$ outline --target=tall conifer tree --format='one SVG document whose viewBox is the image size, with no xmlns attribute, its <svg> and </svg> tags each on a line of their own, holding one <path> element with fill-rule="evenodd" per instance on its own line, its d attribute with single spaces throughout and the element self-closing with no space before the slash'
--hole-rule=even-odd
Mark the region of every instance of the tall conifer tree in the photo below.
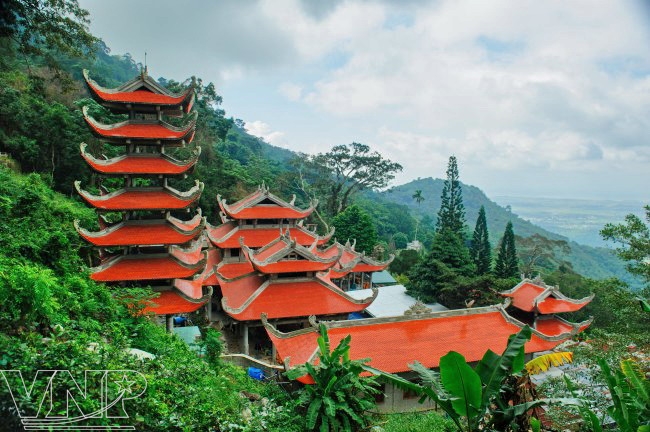
<svg viewBox="0 0 650 432">
<path fill-rule="evenodd" d="M 519 277 L 519 272 L 516 248 L 515 243 L 515 239 L 512 222 L 508 222 L 503 237 L 501 241 L 500 248 L 498 253 L 494 272 L 497 277 L 502 278 L 514 278 Z"/>
<path fill-rule="evenodd" d="M 478 276 L 490 273 L 491 269 L 491 246 L 489 241 L 489 237 L 484 206 L 481 206 L 473 235 L 470 254 L 476 268 L 476 273 Z"/>
<path fill-rule="evenodd" d="M 455 156 L 450 156 L 447 171 L 447 177 L 445 181 L 441 197 L 441 205 L 437 216 L 438 218 L 436 225 L 436 232 L 448 229 L 464 237 L 465 217 L 465 211 L 462 198 L 462 193 L 458 171 L 457 160 Z"/>
</svg>

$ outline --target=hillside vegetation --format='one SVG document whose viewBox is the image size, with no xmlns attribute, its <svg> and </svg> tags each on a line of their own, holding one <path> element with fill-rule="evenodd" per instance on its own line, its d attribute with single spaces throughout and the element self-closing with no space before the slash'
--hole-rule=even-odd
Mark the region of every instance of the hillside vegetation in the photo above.
<svg viewBox="0 0 650 432">
<path fill-rule="evenodd" d="M 571 250 L 567 253 L 560 253 L 558 257 L 571 263 L 575 271 L 585 276 L 597 279 L 603 279 L 613 277 L 620 278 L 635 288 L 639 288 L 643 285 L 640 280 L 627 272 L 624 265 L 611 249 L 599 248 L 579 244 L 564 236 L 546 230 L 522 218 L 488 198 L 482 190 L 475 186 L 462 184 L 463 198 L 466 210 L 466 216 L 470 227 L 476 220 L 480 207 L 485 206 L 491 244 L 497 245 L 508 222 L 512 221 L 516 235 L 523 237 L 529 237 L 535 234 L 541 235 L 549 239 L 567 241 Z M 386 192 L 369 194 L 369 199 L 394 203 L 406 206 L 413 214 L 422 217 L 436 214 L 440 206 L 440 198 L 445 180 L 431 177 L 412 181 L 406 184 L 393 187 Z M 412 198 L 417 190 L 421 190 L 425 200 L 419 204 Z"/>
</svg>

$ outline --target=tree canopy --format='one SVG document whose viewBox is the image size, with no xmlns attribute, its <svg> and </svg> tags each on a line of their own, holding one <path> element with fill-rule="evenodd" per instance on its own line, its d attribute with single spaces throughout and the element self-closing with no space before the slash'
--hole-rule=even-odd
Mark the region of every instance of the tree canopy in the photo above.
<svg viewBox="0 0 650 432">
<path fill-rule="evenodd" d="M 482 275 L 490 273 L 492 263 L 491 246 L 489 240 L 489 236 L 486 219 L 486 215 L 484 206 L 481 206 L 472 239 L 470 254 L 475 265 L 477 275 Z"/>
<path fill-rule="evenodd" d="M 22 59 L 28 62 L 30 57 L 40 59 L 50 68 L 57 73 L 61 72 L 60 54 L 76 57 L 91 55 L 99 39 L 92 35 L 88 30 L 89 20 L 89 12 L 80 7 L 77 0 L 4 0 L 0 9 L 0 38 L 5 39 L 4 48 L 14 46 L 20 51 Z"/>
<path fill-rule="evenodd" d="M 517 254 L 515 242 L 515 237 L 512 223 L 508 221 L 500 244 L 494 271 L 495 275 L 500 278 L 515 278 L 519 276 L 519 270 Z"/>
<path fill-rule="evenodd" d="M 462 191 L 459 176 L 457 161 L 456 156 L 451 156 L 448 163 L 447 174 L 441 197 L 441 205 L 438 214 L 436 230 L 441 231 L 447 229 L 462 236 L 465 229 L 465 210 L 462 198 Z"/>
<path fill-rule="evenodd" d="M 356 240 L 356 250 L 366 252 L 369 256 L 373 251 L 373 249 L 377 243 L 377 234 L 376 229 L 369 215 L 362 210 L 357 205 L 352 205 L 336 216 L 333 220 L 333 224 L 336 229 L 336 236 L 338 240 L 344 242 L 348 240 L 352 241 Z"/>
<path fill-rule="evenodd" d="M 610 240 L 620 245 L 617 249 L 617 253 L 620 258 L 628 262 L 627 268 L 633 274 L 643 277 L 646 283 L 650 284 L 650 227 L 637 216 L 633 214 L 626 215 L 625 224 L 607 224 L 601 231 L 602 237 L 606 240 Z M 646 222 L 650 223 L 650 204 L 644 207 L 646 214 Z"/>
<path fill-rule="evenodd" d="M 386 187 L 394 178 L 396 173 L 402 171 L 402 166 L 385 158 L 365 144 L 354 142 L 347 145 L 336 145 L 328 152 L 315 155 L 300 155 L 292 163 L 298 174 L 298 187 L 311 198 L 317 198 L 321 200 L 325 213 L 331 217 L 345 210 L 350 204 L 355 194 L 365 189 L 380 189 Z"/>
</svg>

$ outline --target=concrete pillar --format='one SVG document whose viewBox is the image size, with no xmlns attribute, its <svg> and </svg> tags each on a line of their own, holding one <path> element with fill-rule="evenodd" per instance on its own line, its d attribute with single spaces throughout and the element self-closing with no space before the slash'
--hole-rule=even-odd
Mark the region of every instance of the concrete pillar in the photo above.
<svg viewBox="0 0 650 432">
<path fill-rule="evenodd" d="M 274 344 L 272 344 L 272 350 L 271 355 L 272 357 L 271 364 L 276 364 L 277 353 L 276 348 Z"/>
<path fill-rule="evenodd" d="M 173 333 L 173 315 L 166 315 L 166 328 L 167 332 L 172 333 Z"/>
<path fill-rule="evenodd" d="M 242 326 L 242 344 L 243 354 L 249 355 L 249 347 L 248 332 L 248 328 L 247 324 L 243 323 Z"/>
</svg>

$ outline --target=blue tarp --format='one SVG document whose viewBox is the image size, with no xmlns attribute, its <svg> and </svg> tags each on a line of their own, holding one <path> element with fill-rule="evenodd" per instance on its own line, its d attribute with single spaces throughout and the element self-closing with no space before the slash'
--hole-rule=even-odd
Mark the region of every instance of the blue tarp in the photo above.
<svg viewBox="0 0 650 432">
<path fill-rule="evenodd" d="M 362 313 L 357 312 L 353 312 L 348 315 L 348 320 L 352 320 L 363 319 L 365 318 Z"/>
<path fill-rule="evenodd" d="M 256 380 L 263 380 L 264 378 L 264 374 L 263 370 L 259 369 L 260 368 L 249 367 L 247 371 L 248 375 L 252 378 Z"/>
</svg>

